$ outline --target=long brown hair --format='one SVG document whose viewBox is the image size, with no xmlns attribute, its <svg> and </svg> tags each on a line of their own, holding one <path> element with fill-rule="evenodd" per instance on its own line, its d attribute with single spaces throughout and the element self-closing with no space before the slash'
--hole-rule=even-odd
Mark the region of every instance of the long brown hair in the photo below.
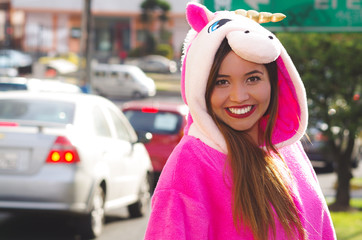
<svg viewBox="0 0 362 240">
<path fill-rule="evenodd" d="M 217 52 L 211 69 L 206 89 L 205 99 L 209 113 L 225 138 L 228 150 L 228 162 L 232 171 L 233 188 L 232 186 L 233 201 L 232 206 L 234 225 L 239 230 L 242 226 L 250 228 L 255 238 L 259 240 L 267 240 L 270 228 L 275 239 L 276 234 L 276 228 L 274 220 L 276 216 L 282 225 L 287 235 L 291 239 L 306 239 L 306 234 L 298 215 L 298 210 L 293 201 L 284 171 L 276 165 L 274 161 L 281 161 L 286 166 L 280 154 L 272 143 L 271 138 L 278 109 L 277 64 L 274 62 L 265 65 L 269 76 L 271 87 L 271 95 L 270 104 L 265 115 L 269 115 L 267 125 L 264 131 L 259 135 L 259 141 L 266 146 L 267 151 L 265 151 L 252 141 L 248 134 L 242 131 L 236 131 L 222 121 L 213 113 L 210 101 L 215 84 L 216 79 L 221 63 L 225 57 L 231 50 L 225 38 Z M 277 160 L 272 155 L 272 151 L 278 158 Z"/>
</svg>

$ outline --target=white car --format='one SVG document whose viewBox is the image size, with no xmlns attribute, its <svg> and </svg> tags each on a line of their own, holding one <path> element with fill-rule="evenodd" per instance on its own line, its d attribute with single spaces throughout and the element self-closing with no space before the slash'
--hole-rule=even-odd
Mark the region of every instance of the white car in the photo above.
<svg viewBox="0 0 362 240">
<path fill-rule="evenodd" d="M 139 67 L 130 65 L 110 64 L 97 64 L 92 67 L 92 74 L 91 78 L 92 90 L 96 93 L 103 96 L 110 97 L 134 97 L 132 98 L 150 97 L 155 96 L 156 92 L 156 86 L 154 80 L 147 76 Z"/>
<path fill-rule="evenodd" d="M 9 211 L 18 210 L 29 210 L 44 211 L 54 213 L 69 213 L 71 218 L 77 217 L 83 234 L 88 237 L 96 237 L 101 234 L 105 216 L 113 210 L 127 206 L 131 217 L 142 216 L 147 209 L 150 196 L 149 189 L 149 174 L 152 170 L 150 158 L 142 142 L 146 142 L 146 135 L 137 136 L 130 124 L 118 107 L 108 100 L 102 97 L 86 94 L 47 93 L 39 92 L 19 92 L 3 92 L 0 97 L 0 209 Z"/>
<path fill-rule="evenodd" d="M 39 79 L 35 78 L 13 77 L 0 77 L 0 91 L 15 91 L 22 90 L 40 92 L 60 92 L 77 93 L 81 93 L 82 91 L 80 87 L 74 84 L 58 80 L 52 79 Z"/>
</svg>

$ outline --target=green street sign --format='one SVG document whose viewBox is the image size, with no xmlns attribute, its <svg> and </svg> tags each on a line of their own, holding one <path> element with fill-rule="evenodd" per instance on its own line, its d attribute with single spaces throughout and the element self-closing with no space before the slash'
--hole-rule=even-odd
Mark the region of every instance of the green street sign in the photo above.
<svg viewBox="0 0 362 240">
<path fill-rule="evenodd" d="M 284 14 L 288 17 L 279 23 L 267 23 L 262 25 L 273 31 L 291 31 L 314 32 L 362 32 L 362 0 L 278 0 L 202 0 L 203 4 L 211 11 L 244 9 L 247 10 L 253 9 L 260 12 L 270 12 L 275 13 L 279 12 Z"/>
</svg>

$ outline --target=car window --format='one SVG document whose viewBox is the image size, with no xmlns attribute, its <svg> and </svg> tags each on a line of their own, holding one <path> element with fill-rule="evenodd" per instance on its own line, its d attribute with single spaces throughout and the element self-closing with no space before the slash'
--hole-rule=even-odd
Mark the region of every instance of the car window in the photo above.
<svg viewBox="0 0 362 240">
<path fill-rule="evenodd" d="M 34 121 L 40 121 L 56 123 L 63 123 L 65 124 L 73 122 L 75 107 L 76 106 L 72 103 L 57 101 L 52 101 L 32 100 L 26 99 L 22 100 L 14 99 L 0 99 L 0 118 L 3 119 L 24 120 Z"/>
<path fill-rule="evenodd" d="M 105 77 L 106 75 L 105 71 L 95 71 L 94 75 L 98 77 Z"/>
<path fill-rule="evenodd" d="M 93 115 L 94 129 L 97 136 L 108 137 L 112 137 L 111 134 L 111 132 L 105 117 L 103 112 L 99 107 L 95 106 L 93 109 L 92 114 Z"/>
<path fill-rule="evenodd" d="M 27 90 L 27 88 L 26 84 L 10 83 L 0 83 L 0 91 L 4 91 L 21 90 Z"/>
<path fill-rule="evenodd" d="M 116 71 L 113 71 L 110 73 L 110 77 L 114 78 L 118 78 L 118 73 Z"/>
<path fill-rule="evenodd" d="M 126 127 L 123 123 L 123 122 L 120 118 L 120 117 L 116 115 L 113 111 L 109 109 L 109 112 L 111 116 L 113 122 L 116 129 L 116 133 L 118 138 L 124 140 L 128 141 L 129 142 L 131 141 L 131 137 Z"/>
<path fill-rule="evenodd" d="M 140 111 L 129 110 L 124 112 L 126 116 L 136 131 L 140 130 L 149 132 L 157 134 L 176 134 L 180 130 L 182 122 L 182 116 L 177 114 L 166 112 L 148 113 Z"/>
</svg>

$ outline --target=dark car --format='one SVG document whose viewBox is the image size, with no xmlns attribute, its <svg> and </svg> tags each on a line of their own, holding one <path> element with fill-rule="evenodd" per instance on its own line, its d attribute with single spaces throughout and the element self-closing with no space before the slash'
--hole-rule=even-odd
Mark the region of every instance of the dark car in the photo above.
<svg viewBox="0 0 362 240">
<path fill-rule="evenodd" d="M 336 166 L 334 159 L 335 157 L 330 149 L 328 145 L 328 138 L 323 132 L 323 131 L 316 127 L 311 127 L 307 130 L 307 134 L 303 137 L 301 141 L 304 149 L 314 168 L 315 169 L 326 171 L 331 171 L 335 170 Z M 359 161 L 361 160 L 362 152 L 362 147 L 360 139 L 357 139 L 354 148 L 352 152 L 352 167 L 354 168 L 358 167 Z"/>
<path fill-rule="evenodd" d="M 184 103 L 178 102 L 169 102 L 150 100 L 139 100 L 125 103 L 122 108 L 125 115 L 128 119 L 135 130 L 139 132 L 148 132 L 152 133 L 152 137 L 151 141 L 145 144 L 146 148 L 149 152 L 154 172 L 154 188 L 156 185 L 160 174 L 171 152 L 183 136 L 183 130 L 186 124 L 186 119 L 188 112 L 188 108 Z"/>
</svg>

